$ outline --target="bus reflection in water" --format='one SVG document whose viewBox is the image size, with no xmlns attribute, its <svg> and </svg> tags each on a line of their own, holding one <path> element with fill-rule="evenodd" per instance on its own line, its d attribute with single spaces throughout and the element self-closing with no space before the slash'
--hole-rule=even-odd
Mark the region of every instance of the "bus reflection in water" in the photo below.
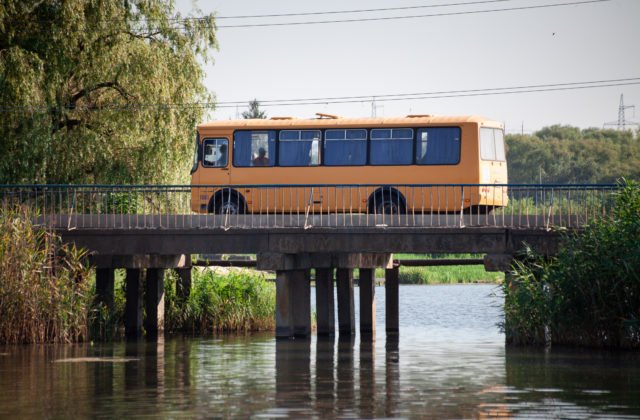
<svg viewBox="0 0 640 420">
<path fill-rule="evenodd" d="M 261 214 L 270 212 L 302 213 L 312 211 L 316 213 L 343 212 L 356 213 L 399 214 L 413 212 L 450 212 L 469 211 L 482 213 L 507 204 L 507 172 L 502 123 L 474 116 L 448 117 L 424 115 L 411 115 L 399 118 L 348 119 L 326 114 L 318 114 L 316 119 L 281 118 L 208 122 L 197 126 L 196 154 L 192 174 L 192 210 L 201 213 Z"/>
</svg>

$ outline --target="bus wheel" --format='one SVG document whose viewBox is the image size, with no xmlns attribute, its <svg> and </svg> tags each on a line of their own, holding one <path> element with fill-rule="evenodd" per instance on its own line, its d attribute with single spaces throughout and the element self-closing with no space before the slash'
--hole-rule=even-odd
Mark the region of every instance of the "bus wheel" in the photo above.
<svg viewBox="0 0 640 420">
<path fill-rule="evenodd" d="M 226 192 L 222 194 L 218 194 L 214 201 L 214 205 L 211 211 L 220 214 L 245 214 L 245 205 L 244 200 L 240 194 L 236 193 L 228 193 Z"/>
<path fill-rule="evenodd" d="M 376 201 L 376 205 L 375 210 L 376 214 L 402 214 L 406 212 L 405 207 L 403 201 L 398 197 L 394 197 L 391 195 L 386 194 L 382 196 L 379 196 Z"/>
</svg>

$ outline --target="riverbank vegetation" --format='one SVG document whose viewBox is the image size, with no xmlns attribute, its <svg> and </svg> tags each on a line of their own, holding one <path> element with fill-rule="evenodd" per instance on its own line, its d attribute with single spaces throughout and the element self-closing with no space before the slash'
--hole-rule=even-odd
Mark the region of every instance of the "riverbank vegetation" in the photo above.
<svg viewBox="0 0 640 420">
<path fill-rule="evenodd" d="M 622 348 L 640 348 L 640 186 L 629 182 L 617 195 L 612 217 L 602 219 L 587 227 L 579 234 L 567 235 L 557 257 L 547 260 L 530 252 L 515 264 L 503 287 L 505 298 L 505 321 L 503 325 L 509 343 L 538 345 L 551 344 Z"/>
<path fill-rule="evenodd" d="M 504 273 L 492 272 L 487 272 L 482 264 L 477 265 L 428 266 L 424 267 L 399 266 L 399 283 L 417 285 L 442 284 L 475 283 L 500 283 L 504 277 Z M 400 260 L 423 259 L 475 259 L 482 258 L 482 255 L 470 254 L 394 254 L 394 259 Z M 376 272 L 376 278 L 384 278 L 385 274 L 383 269 L 378 269 Z"/>
<path fill-rule="evenodd" d="M 59 237 L 41 227 L 33 226 L 31 212 L 25 208 L 3 208 L 0 212 L 0 343 L 23 343 L 72 342 L 86 340 L 88 336 L 87 324 L 92 300 L 91 286 L 89 281 L 90 271 L 83 263 L 85 253 L 71 245 L 63 244 Z"/>
<path fill-rule="evenodd" d="M 178 274 L 172 270 L 166 270 L 164 279 L 165 319 L 165 333 L 184 333 L 208 335 L 218 333 L 267 331 L 275 329 L 275 283 L 266 279 L 265 273 L 244 269 L 214 267 L 210 268 L 193 268 L 191 292 L 185 300 L 177 294 Z M 123 325 L 125 305 L 125 270 L 115 270 L 114 304 L 111 310 L 101 305 L 92 307 L 89 319 L 92 339 L 101 341 L 117 339 L 123 337 Z"/>
<path fill-rule="evenodd" d="M 216 268 L 218 269 L 192 269 L 193 282 L 191 292 L 185 303 L 180 301 L 175 292 L 177 279 L 175 274 L 167 276 L 165 286 L 165 329 L 170 332 L 178 331 L 207 334 L 222 332 L 241 332 L 271 330 L 275 328 L 275 284 L 266 280 L 262 274 L 249 270 Z"/>
<path fill-rule="evenodd" d="M 640 137 L 637 132 L 595 128 L 581 129 L 569 126 L 554 125 L 526 135 L 505 135 L 507 149 L 509 181 L 516 184 L 529 183 L 613 183 L 621 177 L 631 180 L 640 180 Z"/>
</svg>

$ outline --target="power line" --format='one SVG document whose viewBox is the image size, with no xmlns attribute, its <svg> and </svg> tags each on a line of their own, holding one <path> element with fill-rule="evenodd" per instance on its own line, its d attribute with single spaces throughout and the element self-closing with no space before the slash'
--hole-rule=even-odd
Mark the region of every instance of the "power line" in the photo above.
<svg viewBox="0 0 640 420">
<path fill-rule="evenodd" d="M 530 85 L 476 89 L 390 94 L 297 99 L 281 99 L 260 101 L 260 106 L 281 106 L 310 105 L 370 102 L 372 97 L 376 97 L 376 102 L 399 101 L 485 96 L 575 90 L 619 86 L 640 85 L 640 77 L 630 78 L 593 81 Z M 157 109 L 162 110 L 179 108 L 186 109 L 201 109 L 234 108 L 240 105 L 246 104 L 250 101 L 223 101 L 218 103 L 208 102 L 176 103 L 157 103 L 118 105 L 108 106 L 91 109 L 100 111 L 139 110 Z M 52 108 L 42 106 L 40 107 L 0 107 L 0 112 L 18 112 L 31 113 L 39 111 L 46 112 Z M 78 105 L 73 109 L 86 110 L 83 106 Z"/>
<path fill-rule="evenodd" d="M 322 103 L 326 101 L 355 100 L 369 101 L 373 96 L 378 100 L 385 100 L 385 98 L 393 98 L 400 97 L 404 99 L 413 99 L 412 96 L 423 96 L 447 94 L 474 93 L 492 91 L 517 90 L 530 89 L 563 87 L 581 85 L 592 85 L 608 83 L 639 82 L 640 77 L 628 78 L 612 79 L 592 81 L 570 82 L 550 84 L 535 84 L 507 87 L 497 87 L 473 89 L 408 93 L 382 94 L 351 96 L 323 97 L 292 99 L 283 99 L 265 100 L 259 102 L 262 106 L 274 102 L 278 103 L 287 102 L 296 102 L 319 101 Z M 234 104 L 245 104 L 249 101 L 222 101 L 217 104 L 231 105 Z"/>
<path fill-rule="evenodd" d="M 264 23 L 217 25 L 212 21 L 214 29 L 220 29 L 289 26 L 294 26 L 324 24 L 368 22 L 437 17 L 457 16 L 503 12 L 541 9 L 591 4 L 609 2 L 614 0 L 583 0 L 559 3 L 480 10 L 465 10 L 450 12 L 396 16 L 326 20 Z M 216 20 L 227 19 L 263 18 L 320 15 L 374 12 L 423 8 L 475 5 L 511 1 L 515 0 L 485 0 L 479 1 L 431 5 L 398 7 L 394 8 L 365 9 L 337 11 L 252 15 L 212 17 Z M 156 31 L 160 29 L 161 20 L 144 20 L 139 22 L 127 20 L 109 19 L 97 22 L 111 22 L 128 23 L 133 25 L 133 29 L 138 30 Z M 173 18 L 167 19 L 170 29 L 186 31 L 188 22 L 205 21 L 211 20 L 212 16 L 207 17 Z M 48 23 L 43 20 L 35 20 L 39 23 Z M 53 23 L 57 20 L 50 20 L 49 23 Z M 83 29 L 86 33 L 91 30 Z M 51 26 L 48 30 L 54 30 Z"/>
<path fill-rule="evenodd" d="M 469 15 L 478 14 L 539 9 L 568 6 L 608 2 L 613 0 L 585 0 L 580 1 L 539 5 L 515 7 L 469 11 L 447 12 L 428 14 L 364 18 L 343 19 L 316 21 L 305 21 L 270 23 L 241 24 L 237 25 L 220 25 L 216 27 L 222 29 L 264 27 L 287 26 L 344 23 L 380 21 L 421 18 Z"/>
<path fill-rule="evenodd" d="M 223 16 L 217 16 L 216 19 L 245 19 L 262 18 L 285 17 L 310 16 L 340 14 L 366 13 L 408 10 L 431 8 L 449 7 L 475 5 L 493 3 L 511 2 L 515 0 L 484 0 L 482 1 L 476 1 L 453 3 L 435 4 L 414 6 L 410 6 L 383 8 L 359 9 L 351 10 L 323 11 L 288 13 L 271 14 L 251 15 Z M 179 21 L 183 19 L 175 19 Z"/>
</svg>

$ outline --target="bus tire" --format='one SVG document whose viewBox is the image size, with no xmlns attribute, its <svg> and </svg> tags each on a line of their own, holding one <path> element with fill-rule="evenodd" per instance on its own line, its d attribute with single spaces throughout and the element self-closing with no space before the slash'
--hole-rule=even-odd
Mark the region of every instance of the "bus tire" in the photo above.
<svg viewBox="0 0 640 420">
<path fill-rule="evenodd" d="M 224 214 L 244 214 L 246 211 L 246 205 L 243 196 L 235 190 L 225 190 L 219 191 L 212 197 L 209 208 L 209 213 Z"/>
<path fill-rule="evenodd" d="M 402 214 L 406 213 L 406 206 L 405 197 L 397 190 L 391 189 L 389 190 L 379 190 L 374 193 L 369 200 L 369 213 L 382 214 Z"/>
</svg>

